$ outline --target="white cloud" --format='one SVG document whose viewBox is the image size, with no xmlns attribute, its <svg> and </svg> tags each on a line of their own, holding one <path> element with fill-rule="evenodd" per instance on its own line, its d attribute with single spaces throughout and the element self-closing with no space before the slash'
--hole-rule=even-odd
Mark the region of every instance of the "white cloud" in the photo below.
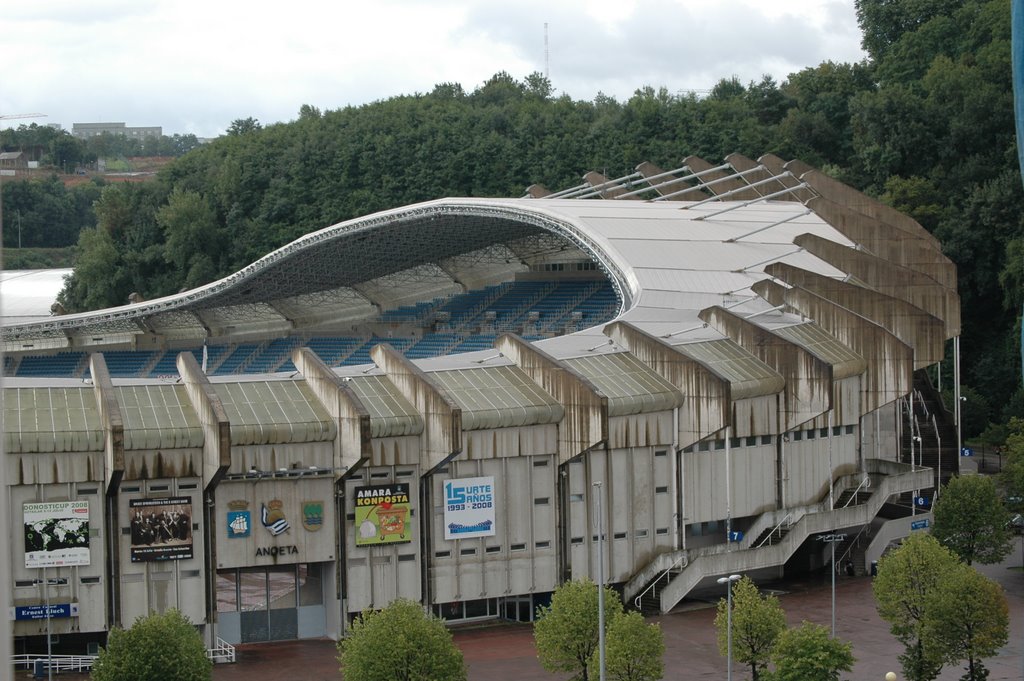
<svg viewBox="0 0 1024 681">
<path fill-rule="evenodd" d="M 458 82 L 470 91 L 502 69 L 518 78 L 545 69 L 544 24 L 548 24 L 550 73 L 555 89 L 578 99 L 591 99 L 600 91 L 624 100 L 644 84 L 671 90 L 708 89 L 721 78 L 735 75 L 745 83 L 770 73 L 779 82 L 790 73 L 826 60 L 855 61 L 862 58 L 852 0 L 780 0 L 772 4 L 751 0 L 522 0 L 514 4 L 479 0 L 377 0 L 367 3 L 296 0 L 284 3 L 181 0 L 52 0 L 5 8 L 5 39 L 0 45 L 0 58 L 7 66 L 0 95 L 0 115 L 40 111 L 69 130 L 73 122 L 113 120 L 135 125 L 162 125 L 166 133 L 220 134 L 234 119 L 253 116 L 266 124 L 295 118 L 302 103 L 332 109 L 430 89 L 440 82 Z"/>
</svg>

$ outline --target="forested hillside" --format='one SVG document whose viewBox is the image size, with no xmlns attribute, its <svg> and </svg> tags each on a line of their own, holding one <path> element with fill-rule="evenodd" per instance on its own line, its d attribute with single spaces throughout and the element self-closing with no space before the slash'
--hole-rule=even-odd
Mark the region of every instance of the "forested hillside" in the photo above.
<svg viewBox="0 0 1024 681">
<path fill-rule="evenodd" d="M 180 157 L 151 184 L 106 186 L 95 205 L 98 227 L 81 232 L 76 273 L 62 296 L 69 311 L 123 304 L 132 290 L 150 298 L 203 284 L 232 272 L 306 232 L 387 208 L 445 196 L 519 196 L 535 181 L 556 189 L 575 184 L 587 169 L 622 176 L 644 159 L 670 169 L 691 153 L 715 161 L 734 151 L 754 157 L 767 152 L 804 160 L 914 216 L 941 240 L 948 255 L 958 264 L 962 299 L 964 382 L 975 390 L 972 406 L 1019 404 L 1020 366 L 1018 312 L 1024 299 L 1024 194 L 1016 156 L 1011 85 L 1009 0 L 858 0 L 857 10 L 869 59 L 859 64 L 823 63 L 790 75 L 784 83 L 721 81 L 703 99 L 645 86 L 624 102 L 600 95 L 590 102 L 555 95 L 546 79 L 534 73 L 521 80 L 501 72 L 470 92 L 453 83 L 438 84 L 430 93 L 399 96 L 363 106 L 324 111 L 302 105 L 294 122 L 264 126 L 252 119 L 234 121 L 228 135 Z M 1002 420 L 1001 407 L 987 410 L 986 419 Z"/>
</svg>

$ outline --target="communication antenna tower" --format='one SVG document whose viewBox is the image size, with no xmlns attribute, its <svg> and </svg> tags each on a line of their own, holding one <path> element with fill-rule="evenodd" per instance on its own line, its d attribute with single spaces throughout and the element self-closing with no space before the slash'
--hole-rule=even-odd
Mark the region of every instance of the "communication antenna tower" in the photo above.
<svg viewBox="0 0 1024 681">
<path fill-rule="evenodd" d="M 549 65 L 549 53 L 548 30 L 548 23 L 544 22 L 544 76 L 546 80 L 550 80 Z"/>
</svg>

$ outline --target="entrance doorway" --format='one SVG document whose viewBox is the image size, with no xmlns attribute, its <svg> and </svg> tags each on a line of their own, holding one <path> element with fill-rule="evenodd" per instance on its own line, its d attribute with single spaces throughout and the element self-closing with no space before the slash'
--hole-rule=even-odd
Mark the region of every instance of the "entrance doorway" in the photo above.
<svg viewBox="0 0 1024 681">
<path fill-rule="evenodd" d="M 284 640 L 309 637 L 311 631 L 323 630 L 323 600 L 320 563 L 261 567 L 250 567 L 217 571 L 218 618 L 221 624 L 221 631 L 235 631 L 238 643 Z"/>
</svg>

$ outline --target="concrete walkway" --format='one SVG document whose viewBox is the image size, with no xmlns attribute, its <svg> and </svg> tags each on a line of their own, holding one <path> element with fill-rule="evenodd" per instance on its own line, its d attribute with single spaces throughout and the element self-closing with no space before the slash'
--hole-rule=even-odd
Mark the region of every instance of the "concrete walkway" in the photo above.
<svg viewBox="0 0 1024 681">
<path fill-rule="evenodd" d="M 857 662 L 852 673 L 842 677 L 856 681 L 881 681 L 889 670 L 902 676 L 897 658 L 902 649 L 876 612 L 870 577 L 838 577 L 837 582 L 837 635 L 852 643 Z M 340 681 L 341 677 L 334 641 L 309 640 L 238 646 L 238 662 L 214 667 L 213 681 Z M 455 631 L 454 638 L 466 657 L 469 681 L 508 681 L 560 680 L 566 677 L 547 673 L 538 663 L 530 625 L 502 624 Z M 664 679 L 726 679 L 726 660 L 718 653 L 714 625 L 714 604 L 688 601 L 678 611 L 649 620 L 661 623 L 666 643 Z M 1015 550 L 1001 566 L 980 566 L 980 571 L 1001 583 L 1007 594 L 1011 617 L 1010 640 L 997 657 L 984 661 L 991 672 L 989 681 L 1024 680 L 1024 574 L 1021 569 L 1024 558 L 1024 543 L 1020 537 L 1015 539 Z M 779 596 L 791 626 L 806 620 L 828 626 L 832 623 L 830 582 L 827 575 L 777 585 L 788 592 Z M 961 667 L 945 667 L 938 681 L 957 681 L 964 672 Z M 734 664 L 733 674 L 735 680 L 750 679 L 749 672 Z M 59 677 L 65 681 L 89 677 L 64 674 Z"/>
</svg>

